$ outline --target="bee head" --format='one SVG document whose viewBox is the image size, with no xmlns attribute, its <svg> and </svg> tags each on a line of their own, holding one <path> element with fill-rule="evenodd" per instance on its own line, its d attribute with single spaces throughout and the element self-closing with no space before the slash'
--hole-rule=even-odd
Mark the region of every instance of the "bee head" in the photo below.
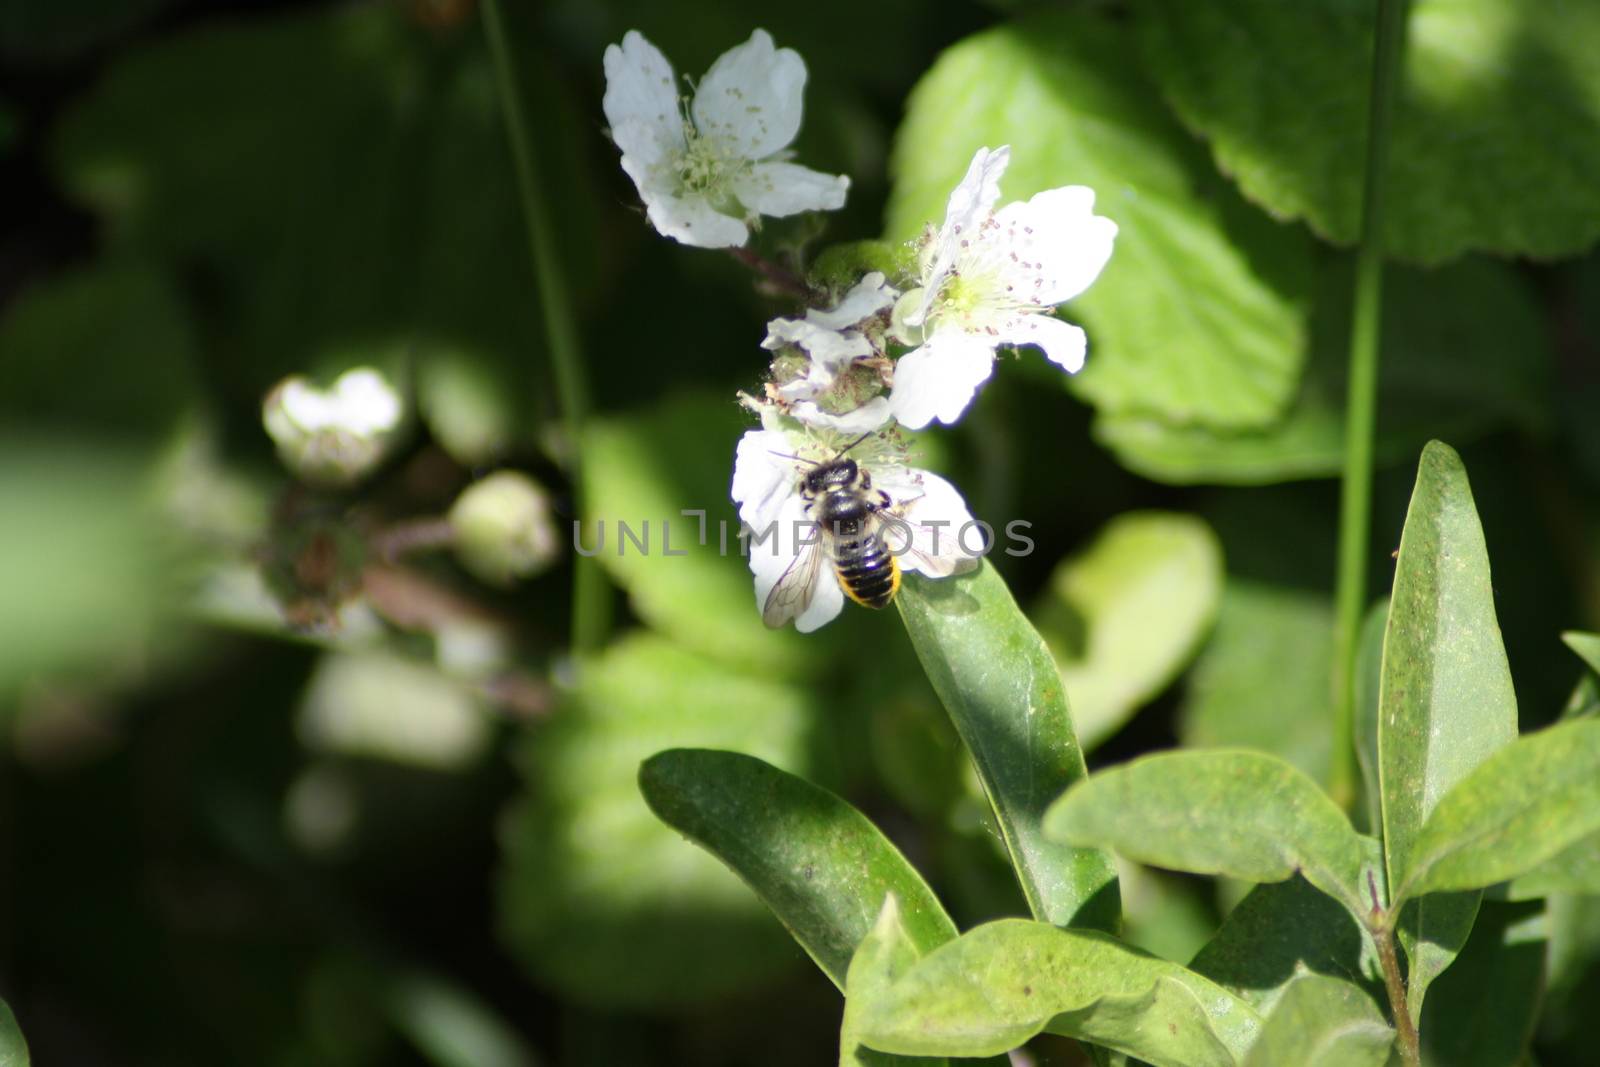
<svg viewBox="0 0 1600 1067">
<path fill-rule="evenodd" d="M 851 459 L 841 457 L 820 464 L 811 469 L 804 477 L 803 486 L 807 493 L 814 495 L 823 493 L 831 489 L 851 486 L 857 482 L 859 475 L 857 464 Z"/>
</svg>

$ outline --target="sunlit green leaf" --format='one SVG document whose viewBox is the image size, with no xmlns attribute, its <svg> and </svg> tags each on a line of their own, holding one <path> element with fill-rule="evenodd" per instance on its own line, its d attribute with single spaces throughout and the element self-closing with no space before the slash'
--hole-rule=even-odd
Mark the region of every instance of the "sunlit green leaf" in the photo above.
<svg viewBox="0 0 1600 1067">
<path fill-rule="evenodd" d="M 1561 635 L 1562 641 L 1576 654 L 1582 659 L 1592 672 L 1600 675 L 1600 634 L 1588 633 L 1576 631 L 1568 631 Z"/>
<path fill-rule="evenodd" d="M 1282 881 L 1297 873 L 1360 915 L 1367 909 L 1361 890 L 1362 842 L 1342 812 L 1314 782 L 1287 763 L 1266 754 L 1243 751 L 1215 750 L 1159 753 L 1102 771 L 1068 791 L 1046 814 L 1046 835 L 1078 845 L 1103 847 L 1156 866 L 1205 874 L 1220 874 L 1255 882 Z"/>
<path fill-rule="evenodd" d="M 1471 260 L 1433 271 L 1398 268 L 1386 270 L 1375 456 L 1380 465 L 1407 460 L 1432 437 L 1464 441 L 1505 422 L 1538 428 L 1546 419 L 1552 353 L 1541 311 L 1525 281 L 1509 266 L 1485 260 Z M 1230 430 L 1186 425 L 1153 415 L 1102 413 L 1093 433 L 1131 469 L 1166 483 L 1260 484 L 1337 475 L 1344 455 L 1344 404 L 1350 276 L 1348 261 L 1341 261 L 1323 273 L 1311 322 L 1310 354 L 1298 394 L 1279 421 L 1261 428 Z"/>
<path fill-rule="evenodd" d="M 542 981 L 585 1003 L 654 1006 L 701 1001 L 747 988 L 804 958 L 759 900 L 733 873 L 654 817 L 638 792 L 638 766 L 657 751 L 678 746 L 705 746 L 752 753 L 772 763 L 805 772 L 815 708 L 806 694 L 780 683 L 741 676 L 657 637 L 635 635 L 583 665 L 575 693 L 546 724 L 528 733 L 521 747 L 526 790 L 501 829 L 505 868 L 499 887 L 500 928 L 513 951 Z"/>
<path fill-rule="evenodd" d="M 1290 983 L 1245 1059 L 1245 1067 L 1282 1067 L 1291 1063 L 1299 1067 L 1385 1067 L 1396 1035 L 1369 996 L 1352 983 L 1317 975 L 1306 975 Z"/>
<path fill-rule="evenodd" d="M 1401 884 L 1403 895 L 1481 888 L 1522 875 L 1581 841 L 1600 833 L 1600 720 L 1565 722 L 1523 737 L 1495 752 L 1443 796 L 1415 838 L 1405 879 Z"/>
<path fill-rule="evenodd" d="M 1104 412 L 1154 414 L 1174 422 L 1226 427 L 1260 426 L 1274 420 L 1294 396 L 1304 356 L 1304 306 L 1309 278 L 1309 246 L 1300 233 L 1272 224 L 1244 208 L 1210 168 L 1196 144 L 1170 118 L 1155 89 L 1141 78 L 1120 26 L 1084 12 L 1052 11 L 1023 18 L 973 36 L 945 52 L 913 92 L 896 142 L 887 230 L 891 239 L 907 239 L 942 220 L 947 199 L 978 147 L 1011 144 L 1013 161 L 1002 182 L 1003 202 L 1068 184 L 1088 185 L 1097 192 L 1096 210 L 1118 224 L 1117 248 L 1103 275 L 1072 307 L 1091 334 L 1088 364 L 1071 385 Z"/>
<path fill-rule="evenodd" d="M 1481 904 L 1472 932 L 1460 954 L 1432 988 L 1419 1025 L 1425 1062 L 1453 1067 L 1506 1067 L 1523 1063 L 1543 995 L 1547 923 L 1541 904 L 1486 900 Z"/>
<path fill-rule="evenodd" d="M 1383 654 L 1378 731 L 1379 770 L 1388 881 L 1397 904 L 1421 886 L 1412 853 L 1420 831 L 1443 796 L 1494 752 L 1517 736 L 1516 702 L 1495 611 L 1487 551 L 1465 470 L 1454 450 L 1435 441 L 1424 450 L 1401 539 Z M 1400 923 L 1400 939 L 1411 962 L 1407 993 L 1412 1013 L 1420 1012 L 1427 986 L 1455 957 L 1470 930 L 1478 900 L 1468 893 L 1410 901 Z M 1497 879 L 1452 885 L 1435 880 L 1429 888 L 1475 889 Z"/>
<path fill-rule="evenodd" d="M 1060 667 L 1081 744 L 1089 749 L 1118 729 L 1136 711 L 1165 687 L 1185 664 L 1213 618 L 1221 592 L 1222 560 L 1216 538 L 1202 519 L 1178 513 L 1144 512 L 1121 515 L 1110 523 L 1084 553 L 1060 564 L 1034 616 Z"/>
<path fill-rule="evenodd" d="M 862 1047 L 860 1039 L 860 1017 L 863 1007 L 883 997 L 887 989 L 923 956 L 902 923 L 897 899 L 892 895 L 885 898 L 878 918 L 862 939 L 850 961 L 845 985 L 846 1001 L 841 1029 L 839 1067 L 936 1067 L 946 1060 L 898 1056 Z"/>
<path fill-rule="evenodd" d="M 4 1001 L 0 1001 L 0 1067 L 29 1067 L 30 1059 L 28 1048 L 20 1029 L 9 1007 Z"/>
<path fill-rule="evenodd" d="M 657 816 L 723 861 L 755 891 L 831 979 L 842 988 L 853 953 L 875 921 L 887 895 L 896 897 L 897 925 L 919 955 L 956 936 L 956 928 L 917 871 L 865 816 L 837 796 L 754 758 L 730 752 L 677 749 L 651 756 L 639 770 L 640 789 Z"/>
<path fill-rule="evenodd" d="M 897 601 L 910 638 L 924 669 L 971 754 L 1028 903 L 1036 916 L 1059 924 L 1111 928 L 1119 915 L 1114 868 L 1109 857 L 1096 849 L 1076 849 L 1044 838 L 1040 824 L 1049 802 L 1087 773 L 1060 678 L 1045 644 L 1020 611 L 1003 581 L 986 560 L 976 572 L 935 582 L 908 575 Z"/>
<path fill-rule="evenodd" d="M 888 987 L 857 1006 L 859 1034 L 869 1046 L 906 1054 L 968 1056 L 991 1055 L 1012 1049 L 1043 1030 L 1075 1037 L 1160 1064 L 1234 1065 L 1256 1035 L 1261 1019 L 1247 1003 L 1179 965 L 1149 956 L 1099 932 L 1062 928 L 1027 920 L 1001 920 L 978 927 L 916 962 Z"/>
<path fill-rule="evenodd" d="M 1359 984 L 1376 1005 L 1385 995 L 1378 956 L 1369 934 L 1344 907 L 1297 876 L 1286 881 L 1257 885 L 1228 915 L 1214 937 L 1195 956 L 1189 967 L 1249 1002 L 1265 1016 L 1271 1012 L 1292 982 L 1303 973 L 1317 974 Z"/>
<path fill-rule="evenodd" d="M 1600 192 L 1589 178 L 1600 166 L 1600 143 L 1591 136 L 1600 114 L 1600 8 L 1556 0 L 1418 0 L 1410 5 L 1408 35 L 1391 141 L 1385 239 L 1390 253 L 1415 260 L 1440 262 L 1472 249 L 1545 257 L 1580 252 L 1600 236 Z M 1221 5 L 1168 0 L 1143 0 L 1138 6 L 1152 70 L 1186 122 L 1210 139 L 1218 167 L 1274 214 L 1302 219 L 1340 243 L 1357 238 L 1376 1 L 1311 0 L 1294 4 L 1249 0 Z"/>
</svg>

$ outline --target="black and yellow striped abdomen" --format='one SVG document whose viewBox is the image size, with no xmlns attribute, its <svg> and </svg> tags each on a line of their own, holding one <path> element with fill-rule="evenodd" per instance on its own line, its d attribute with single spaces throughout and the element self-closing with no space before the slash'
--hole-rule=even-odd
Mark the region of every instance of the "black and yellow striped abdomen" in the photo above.
<svg viewBox="0 0 1600 1067">
<path fill-rule="evenodd" d="M 839 539 L 834 542 L 834 563 L 839 582 L 844 592 L 855 602 L 869 608 L 880 609 L 891 603 L 900 586 L 900 572 L 897 562 L 874 532 L 866 532 L 860 537 Z"/>
</svg>

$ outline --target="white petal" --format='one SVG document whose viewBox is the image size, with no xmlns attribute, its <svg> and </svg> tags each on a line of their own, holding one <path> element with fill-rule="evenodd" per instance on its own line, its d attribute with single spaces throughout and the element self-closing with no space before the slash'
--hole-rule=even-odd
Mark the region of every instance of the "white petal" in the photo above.
<svg viewBox="0 0 1600 1067">
<path fill-rule="evenodd" d="M 859 407 L 843 415 L 836 415 L 823 411 L 813 402 L 808 400 L 798 401 L 790 406 L 789 413 L 803 424 L 820 429 L 830 430 L 847 435 L 859 435 L 879 430 L 892 419 L 888 398 L 880 396 L 871 399 Z"/>
<path fill-rule="evenodd" d="M 1093 214 L 1094 192 L 1085 186 L 1070 186 L 1040 192 L 1028 201 L 1008 204 L 996 214 L 996 254 L 1002 253 L 1014 297 L 1053 306 L 1081 294 L 1097 278 L 1110 257 L 1117 228 L 1113 221 Z"/>
<path fill-rule="evenodd" d="M 836 210 L 844 205 L 849 184 L 849 177 L 828 175 L 793 163 L 783 162 L 756 163 L 748 172 L 739 175 L 730 184 L 731 191 L 746 209 L 769 217 L 783 217 L 807 211 Z"/>
<path fill-rule="evenodd" d="M 992 374 L 994 358 L 992 346 L 983 339 L 968 334 L 945 332 L 896 361 L 890 407 L 896 419 L 910 429 L 921 429 L 934 419 L 948 424 L 957 421 L 979 387 Z"/>
<path fill-rule="evenodd" d="M 977 526 L 961 494 L 949 481 L 931 472 L 918 470 L 911 473 L 920 477 L 922 494 L 903 509 L 903 516 L 912 535 L 911 551 L 900 554 L 897 559 L 904 569 L 922 573 L 931 578 L 945 577 L 972 569 L 984 551 L 985 532 Z"/>
<path fill-rule="evenodd" d="M 687 245 L 709 248 L 740 247 L 748 241 L 748 230 L 743 221 L 716 212 L 704 197 L 697 195 L 681 196 L 659 184 L 640 185 L 640 192 L 652 224 L 659 233 Z"/>
<path fill-rule="evenodd" d="M 628 121 L 642 122 L 662 131 L 675 130 L 679 144 L 683 141 L 682 119 L 679 113 L 679 97 L 672 68 L 660 51 L 636 31 L 628 31 L 621 46 L 609 45 L 603 55 L 607 83 L 602 106 L 612 130 Z"/>
<path fill-rule="evenodd" d="M 742 436 L 737 446 L 730 496 L 739 506 L 739 516 L 744 523 L 757 530 L 764 529 L 776 516 L 790 498 L 798 499 L 797 490 L 798 480 L 793 461 L 781 454 L 793 452 L 788 436 L 779 431 L 751 430 Z"/>
<path fill-rule="evenodd" d="M 888 285 L 884 273 L 874 271 L 867 274 L 841 298 L 840 303 L 830 310 L 811 309 L 804 316 L 809 321 L 826 328 L 841 329 L 858 324 L 892 306 L 899 295 L 894 288 Z"/>
<path fill-rule="evenodd" d="M 998 200 L 1000 179 L 1009 162 L 1009 145 L 996 149 L 980 148 L 974 156 L 964 177 L 949 197 L 945 219 L 937 237 L 933 261 L 921 280 L 926 290 L 922 306 L 914 314 L 906 317 L 907 324 L 921 326 L 942 282 L 955 262 L 963 241 L 974 237 L 984 220 L 988 218 Z"/>
<path fill-rule="evenodd" d="M 798 133 L 802 115 L 802 94 L 807 72 L 802 58 L 792 49 L 775 49 L 769 33 L 758 28 L 748 41 L 722 54 L 700 82 L 691 109 L 699 133 L 725 140 L 742 158 L 761 160 L 786 147 Z"/>
<path fill-rule="evenodd" d="M 844 596 L 833 567 L 825 563 L 818 571 L 817 586 L 809 606 L 795 620 L 796 630 L 801 633 L 812 632 L 836 618 L 842 610 L 844 603 Z"/>
<path fill-rule="evenodd" d="M 1022 314 L 1000 331 L 999 340 L 1014 345 L 1035 345 L 1042 349 L 1046 357 L 1070 373 L 1077 373 L 1083 366 L 1086 354 L 1087 340 L 1085 332 L 1079 327 L 1043 313 Z"/>
<path fill-rule="evenodd" d="M 337 407 L 331 397 L 323 390 L 310 385 L 303 377 L 295 376 L 284 381 L 276 390 L 278 405 L 292 426 L 311 434 L 335 427 L 337 423 Z"/>
<path fill-rule="evenodd" d="M 336 381 L 331 392 L 334 419 L 337 428 L 362 436 L 386 432 L 395 428 L 400 421 L 403 410 L 401 398 L 381 373 L 368 366 L 344 372 Z"/>
<path fill-rule="evenodd" d="M 796 495 L 790 495 L 774 515 L 770 523 L 752 527 L 758 534 L 750 539 L 748 562 L 753 575 L 757 610 L 764 612 L 773 589 L 789 572 L 807 543 L 820 536 L 807 514 L 804 502 Z M 843 608 L 843 595 L 832 567 L 823 558 L 811 576 L 809 603 L 794 619 L 797 631 L 810 632 L 836 617 Z M 768 621 L 774 625 L 782 625 L 788 619 L 780 617 Z"/>
</svg>

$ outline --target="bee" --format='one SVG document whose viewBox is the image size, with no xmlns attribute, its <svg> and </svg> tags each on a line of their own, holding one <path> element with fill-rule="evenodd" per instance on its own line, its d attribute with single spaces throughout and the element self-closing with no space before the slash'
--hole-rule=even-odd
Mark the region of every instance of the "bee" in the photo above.
<svg viewBox="0 0 1600 1067">
<path fill-rule="evenodd" d="M 875 487 L 870 472 L 845 454 L 868 435 L 862 436 L 831 459 L 812 464 L 800 475 L 796 488 L 808 518 L 815 524 L 815 537 L 804 544 L 767 596 L 762 612 L 766 625 L 776 627 L 807 609 L 816 590 L 822 562 L 828 562 L 843 593 L 854 602 L 870 609 L 882 609 L 892 603 L 900 587 L 902 571 L 898 556 L 905 553 L 915 570 L 939 578 L 971 568 L 977 562 L 963 554 L 953 531 L 933 531 L 906 518 L 905 511 L 885 490 Z"/>
</svg>

